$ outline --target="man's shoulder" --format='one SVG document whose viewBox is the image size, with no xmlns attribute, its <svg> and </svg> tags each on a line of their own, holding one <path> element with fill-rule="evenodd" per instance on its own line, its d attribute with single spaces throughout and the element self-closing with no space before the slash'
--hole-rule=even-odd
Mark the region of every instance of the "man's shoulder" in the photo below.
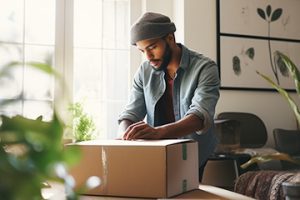
<svg viewBox="0 0 300 200">
<path fill-rule="evenodd" d="M 190 53 L 191 59 L 199 60 L 201 61 L 212 62 L 210 61 L 214 62 L 212 59 L 205 55 L 201 53 L 191 50 L 190 49 Z"/>
<path fill-rule="evenodd" d="M 197 65 L 197 64 L 202 65 L 216 65 L 215 61 L 208 57 L 203 54 L 193 51 L 191 51 L 190 56 L 190 60 L 191 64 L 193 63 Z"/>
<path fill-rule="evenodd" d="M 187 50 L 189 57 L 190 61 L 194 62 L 209 63 L 215 63 L 215 61 L 214 61 L 210 58 L 201 53 L 194 50 L 190 49 L 186 47 L 184 47 L 185 49 L 186 52 Z"/>
</svg>

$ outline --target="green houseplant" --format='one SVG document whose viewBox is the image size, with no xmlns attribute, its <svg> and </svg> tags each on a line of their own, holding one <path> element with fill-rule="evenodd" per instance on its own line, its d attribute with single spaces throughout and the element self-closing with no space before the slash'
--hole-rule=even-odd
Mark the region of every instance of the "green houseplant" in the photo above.
<svg viewBox="0 0 300 200">
<path fill-rule="evenodd" d="M 279 51 L 275 51 L 274 56 L 275 54 L 275 60 L 277 60 L 277 64 L 281 66 L 283 66 L 287 68 L 291 77 L 293 78 L 295 85 L 295 89 L 299 98 L 300 98 L 300 73 L 298 69 L 291 59 L 287 56 Z M 272 79 L 265 75 L 257 71 L 257 74 L 264 78 L 267 82 L 271 84 L 273 88 L 277 90 L 287 101 L 293 112 L 296 118 L 298 124 L 300 124 L 300 110 L 296 103 L 296 101 L 290 96 L 288 92 L 273 81 Z"/>
<path fill-rule="evenodd" d="M 287 68 L 283 70 L 288 70 L 289 74 L 292 78 L 294 80 L 296 93 L 298 98 L 300 98 L 300 73 L 298 69 L 292 60 L 286 55 L 279 51 L 275 51 L 274 56 L 277 65 L 282 68 L 282 67 Z M 273 88 L 277 90 L 279 94 L 283 96 L 288 103 L 294 114 L 297 122 L 298 128 L 300 123 L 300 111 L 299 107 L 296 102 L 286 90 L 281 87 L 278 83 L 278 79 L 276 84 L 272 79 L 265 75 L 257 71 L 257 74 L 267 81 Z M 250 165 L 261 162 L 267 162 L 273 160 L 281 160 L 290 162 L 296 164 L 300 166 L 300 160 L 293 157 L 285 153 L 276 153 L 268 155 L 259 155 L 251 158 L 248 162 L 244 163 L 241 167 L 246 168 Z M 283 191 L 286 199 L 300 199 L 300 172 L 297 172 L 291 181 L 286 181 L 282 183 Z"/>
<path fill-rule="evenodd" d="M 42 117 L 35 119 L 31 119 L 21 116 L 9 117 L 4 115 L 0 115 L 0 199 L 13 200 L 21 199 L 26 200 L 43 199 L 41 191 L 47 181 L 53 181 L 63 183 L 66 189 L 66 195 L 67 199 L 77 199 L 78 197 L 73 188 L 73 180 L 67 172 L 68 167 L 79 160 L 80 156 L 79 149 L 74 148 L 63 149 L 62 139 L 65 126 L 56 109 L 54 110 L 53 118 L 48 122 L 42 121 Z M 58 77 L 59 75 L 54 71 L 52 67 L 43 63 L 31 62 L 26 64 L 29 66 Z M 0 79 L 9 75 L 11 69 L 20 65 L 22 63 L 12 62 L 2 66 L 0 73 Z M 0 101 L 0 108 L 5 105 L 9 104 L 13 100 Z"/>
<path fill-rule="evenodd" d="M 300 99 L 300 73 L 298 69 L 294 63 L 288 56 L 283 53 L 279 51 L 275 51 L 274 54 L 275 60 L 277 61 L 276 64 L 281 66 L 279 67 L 285 67 L 288 71 L 290 75 L 293 79 L 295 84 L 295 89 L 297 93 L 297 95 Z M 284 98 L 288 103 L 294 114 L 298 124 L 300 124 L 300 110 L 296 102 L 286 90 L 276 83 L 269 77 L 268 76 L 263 74 L 258 71 L 256 71 L 259 76 L 260 76 L 268 82 L 273 88 L 277 90 L 279 94 L 283 96 Z M 260 155 L 252 157 L 249 161 L 240 166 L 243 168 L 246 168 L 251 165 L 255 163 L 263 162 L 267 162 L 271 160 L 283 160 L 294 163 L 300 165 L 300 160 L 295 159 L 293 158 L 289 155 L 285 153 L 273 153 L 275 154 L 264 155 Z"/>
<path fill-rule="evenodd" d="M 73 124 L 72 125 L 74 138 L 76 142 L 90 140 L 94 139 L 94 135 L 93 132 L 95 131 L 96 127 L 94 122 L 91 116 L 90 116 L 84 111 L 82 103 L 77 102 L 75 103 L 70 105 L 69 109 L 72 113 L 73 121 L 72 119 Z"/>
<path fill-rule="evenodd" d="M 293 80 L 295 85 L 295 89 L 297 94 L 297 97 L 300 98 L 300 73 L 297 67 L 293 61 L 286 55 L 279 51 L 275 51 L 274 56 L 277 66 L 281 68 L 287 68 L 283 70 L 287 70 L 290 76 Z M 287 91 L 274 82 L 267 76 L 258 72 L 257 73 L 269 83 L 273 86 L 272 87 L 276 89 L 282 97 L 284 97 L 288 104 L 292 110 L 296 119 L 297 125 L 298 129 L 299 128 L 300 120 L 300 111 L 299 107 L 296 102 Z M 295 159 L 286 154 L 280 154 L 276 155 L 270 155 L 274 157 L 271 159 L 276 159 L 285 160 L 300 165 L 300 160 Z"/>
</svg>

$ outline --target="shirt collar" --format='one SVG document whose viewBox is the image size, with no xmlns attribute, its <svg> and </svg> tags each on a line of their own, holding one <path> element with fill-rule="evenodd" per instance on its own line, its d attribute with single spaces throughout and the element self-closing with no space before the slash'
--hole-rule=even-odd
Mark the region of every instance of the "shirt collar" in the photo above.
<svg viewBox="0 0 300 200">
<path fill-rule="evenodd" d="M 179 68 L 181 68 L 185 70 L 189 65 L 189 50 L 183 45 L 179 43 L 176 45 L 179 45 L 182 50 L 181 58 L 179 66 Z"/>
</svg>

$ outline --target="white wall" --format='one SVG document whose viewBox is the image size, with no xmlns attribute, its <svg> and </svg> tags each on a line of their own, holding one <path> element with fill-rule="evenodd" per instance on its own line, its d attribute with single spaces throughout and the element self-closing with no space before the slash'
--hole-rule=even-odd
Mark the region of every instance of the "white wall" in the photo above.
<svg viewBox="0 0 300 200">
<path fill-rule="evenodd" d="M 227 111 L 236 111 L 251 112 L 262 118 L 266 125 L 269 137 L 267 142 L 267 146 L 273 146 L 273 140 L 272 129 L 277 128 L 296 129 L 296 122 L 292 112 L 286 101 L 276 92 L 265 92 L 261 91 L 257 92 L 253 91 L 246 91 L 238 90 L 240 91 L 221 90 L 221 95 L 216 109 L 216 113 Z M 206 0 L 185 0 L 184 7 L 184 32 L 185 34 L 184 41 L 187 46 L 205 54 L 213 59 L 216 59 L 216 1 Z M 296 98 L 296 94 L 292 95 Z"/>
<path fill-rule="evenodd" d="M 173 4 L 173 0 L 142 0 L 143 2 L 143 7 L 142 5 L 143 11 L 145 11 L 156 12 L 164 14 L 168 16 L 172 17 L 173 11 L 172 6 Z"/>
<path fill-rule="evenodd" d="M 151 11 L 169 13 L 169 16 L 175 21 L 177 28 L 178 41 L 183 43 L 188 47 L 204 54 L 212 59 L 216 60 L 216 4 L 215 0 L 170 0 L 166 1 L 152 0 L 144 0 Z M 291 110 L 284 99 L 277 92 L 265 92 L 261 91 L 257 92 L 253 91 L 231 90 L 221 90 L 221 95 L 216 110 L 216 114 L 225 111 L 235 111 L 250 112 L 256 114 L 265 122 L 269 136 L 266 146 L 273 146 L 273 140 L 272 129 L 277 128 L 293 129 L 297 128 L 295 119 Z M 148 11 L 147 6 L 143 8 Z M 292 96 L 297 97 L 294 93 Z"/>
</svg>

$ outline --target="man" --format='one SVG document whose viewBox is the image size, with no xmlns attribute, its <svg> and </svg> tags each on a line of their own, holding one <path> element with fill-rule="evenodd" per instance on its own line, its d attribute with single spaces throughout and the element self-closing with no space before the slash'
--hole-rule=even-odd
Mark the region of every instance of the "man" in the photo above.
<svg viewBox="0 0 300 200">
<path fill-rule="evenodd" d="M 215 62 L 204 56 L 190 50 L 183 45 L 176 43 L 174 33 L 176 29 L 175 25 L 168 17 L 161 14 L 148 12 L 141 16 L 138 20 L 131 28 L 131 44 L 136 46 L 145 56 L 147 61 L 143 62 L 135 75 L 129 102 L 125 109 L 119 117 L 119 131 L 120 135 L 124 140 L 147 139 L 188 138 L 198 141 L 199 145 L 199 180 L 201 181 L 203 171 L 207 158 L 213 151 L 217 142 L 215 136 L 212 131 L 213 127 L 213 119 L 215 111 L 215 107 L 219 97 L 219 80 L 218 69 Z M 147 123 L 143 121 L 146 115 Z"/>
</svg>

